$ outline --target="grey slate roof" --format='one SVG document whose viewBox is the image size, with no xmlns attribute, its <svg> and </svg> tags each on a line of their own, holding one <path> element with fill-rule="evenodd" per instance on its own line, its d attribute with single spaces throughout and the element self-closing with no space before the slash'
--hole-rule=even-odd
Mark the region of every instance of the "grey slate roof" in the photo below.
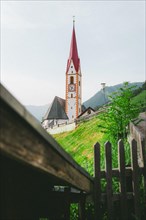
<svg viewBox="0 0 146 220">
<path fill-rule="evenodd" d="M 68 117 L 65 111 L 65 100 L 59 97 L 55 96 L 55 97 L 52 103 L 46 113 L 44 117 L 44 120 L 55 119 L 68 119 Z"/>
</svg>

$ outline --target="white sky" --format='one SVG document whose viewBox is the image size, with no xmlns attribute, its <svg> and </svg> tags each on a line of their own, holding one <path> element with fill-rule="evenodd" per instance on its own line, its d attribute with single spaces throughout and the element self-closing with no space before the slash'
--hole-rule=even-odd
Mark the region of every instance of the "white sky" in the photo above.
<svg viewBox="0 0 146 220">
<path fill-rule="evenodd" d="M 55 95 L 65 98 L 65 73 L 67 61 L 69 54 L 72 31 L 72 16 L 75 15 L 76 19 L 75 25 L 78 49 L 79 56 L 81 61 L 82 78 L 83 86 L 83 101 L 85 101 L 101 89 L 101 82 L 106 82 L 106 86 L 114 85 L 125 81 L 136 82 L 145 81 L 145 1 L 121 1 L 29 1 L 1 1 L 1 80 L 4 86 L 20 101 L 24 104 L 41 105 L 51 103 Z"/>
</svg>

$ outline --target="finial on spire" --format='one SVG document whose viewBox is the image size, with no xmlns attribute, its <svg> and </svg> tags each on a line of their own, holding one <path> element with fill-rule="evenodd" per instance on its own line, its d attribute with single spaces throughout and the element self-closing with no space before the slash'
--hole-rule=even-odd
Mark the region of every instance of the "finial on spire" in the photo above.
<svg viewBox="0 0 146 220">
<path fill-rule="evenodd" d="M 75 23 L 75 16 L 73 16 L 73 27 Z"/>
</svg>

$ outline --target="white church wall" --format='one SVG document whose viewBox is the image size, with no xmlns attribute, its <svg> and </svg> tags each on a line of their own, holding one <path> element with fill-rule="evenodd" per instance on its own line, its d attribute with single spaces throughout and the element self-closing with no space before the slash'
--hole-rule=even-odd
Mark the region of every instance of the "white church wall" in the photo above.
<svg viewBox="0 0 146 220">
<path fill-rule="evenodd" d="M 68 72 L 68 74 L 76 74 L 75 68 L 73 62 L 71 60 L 70 66 Z"/>
<path fill-rule="evenodd" d="M 42 127 L 45 129 L 49 128 L 48 127 L 48 120 L 44 120 L 42 123 Z"/>
<path fill-rule="evenodd" d="M 68 123 L 68 120 L 66 119 L 57 119 L 56 121 L 56 125 L 63 125 Z"/>
<path fill-rule="evenodd" d="M 78 80 L 78 84 L 79 82 L 78 89 L 78 99 L 79 97 L 78 102 L 78 109 L 79 107 L 78 111 L 80 115 L 81 113 L 81 108 L 82 96 L 81 89 L 82 87 L 81 76 L 79 71 Z"/>
<path fill-rule="evenodd" d="M 61 133 L 71 131 L 75 129 L 76 127 L 75 121 L 74 123 L 72 123 L 65 125 L 60 125 L 53 128 L 54 129 L 48 128 L 47 131 L 48 133 L 53 134 Z"/>
<path fill-rule="evenodd" d="M 71 98 L 69 99 L 68 100 L 68 113 L 69 121 L 71 121 L 75 119 L 76 109 L 75 110 L 76 99 L 74 98 L 75 99 Z"/>
<path fill-rule="evenodd" d="M 78 86 L 79 90 L 78 88 L 79 96 L 80 98 L 81 96 L 81 90 L 82 86 L 81 77 L 79 74 L 78 78 L 78 82 L 81 84 L 78 85 L 79 87 Z"/>
<path fill-rule="evenodd" d="M 50 120 L 46 120 L 42 123 L 42 127 L 45 129 L 48 129 L 50 126 L 50 128 L 54 128 L 55 126 L 58 127 L 60 125 L 64 125 L 68 124 L 68 119 L 52 119 Z"/>
<path fill-rule="evenodd" d="M 68 114 L 69 120 L 70 122 L 75 120 L 76 116 L 76 97 L 75 99 L 76 95 L 76 90 L 74 91 L 68 91 Z M 68 87 L 70 83 L 70 77 L 74 77 L 74 85 L 76 82 L 76 78 L 75 71 L 73 63 L 70 65 L 69 73 L 71 74 L 67 76 L 68 78 Z M 72 65 L 73 68 L 71 68 Z M 74 73 L 71 72 L 73 71 Z"/>
</svg>

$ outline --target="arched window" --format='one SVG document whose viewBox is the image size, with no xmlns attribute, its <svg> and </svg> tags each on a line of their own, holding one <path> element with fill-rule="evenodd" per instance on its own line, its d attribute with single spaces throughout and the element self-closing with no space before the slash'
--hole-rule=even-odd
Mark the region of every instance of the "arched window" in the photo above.
<svg viewBox="0 0 146 220">
<path fill-rule="evenodd" d="M 70 84 L 74 84 L 74 77 L 72 75 L 70 78 Z"/>
<path fill-rule="evenodd" d="M 73 94 L 71 94 L 71 98 L 73 98 Z"/>
</svg>

